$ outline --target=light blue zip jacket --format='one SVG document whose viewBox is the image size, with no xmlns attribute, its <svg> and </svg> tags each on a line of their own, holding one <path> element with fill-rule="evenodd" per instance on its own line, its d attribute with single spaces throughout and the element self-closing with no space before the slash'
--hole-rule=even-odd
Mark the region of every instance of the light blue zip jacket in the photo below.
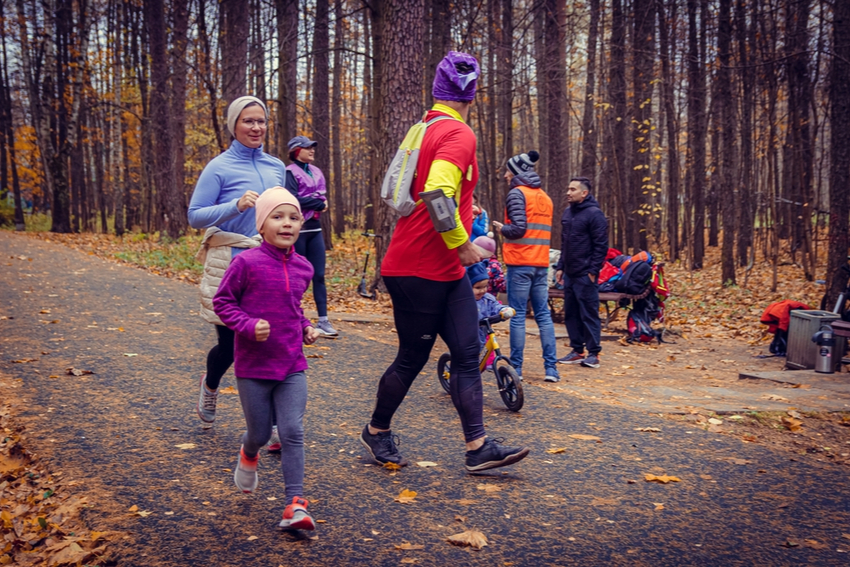
<svg viewBox="0 0 850 567">
<path fill-rule="evenodd" d="M 249 208 L 240 214 L 237 208 L 238 201 L 243 194 L 250 189 L 262 195 L 265 189 L 277 186 L 285 187 L 286 171 L 284 163 L 279 159 L 263 152 L 262 147 L 255 149 L 248 148 L 234 139 L 229 148 L 209 162 L 201 173 L 191 198 L 188 210 L 188 222 L 193 228 L 200 229 L 216 226 L 225 231 L 239 234 L 249 237 L 257 234 L 254 208 Z M 235 255 L 244 249 L 235 248 L 231 251 Z"/>
</svg>

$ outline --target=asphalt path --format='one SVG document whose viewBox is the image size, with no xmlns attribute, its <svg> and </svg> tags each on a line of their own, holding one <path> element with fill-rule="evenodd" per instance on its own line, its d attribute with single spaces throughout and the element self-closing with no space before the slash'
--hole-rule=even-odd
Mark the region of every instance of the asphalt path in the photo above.
<svg viewBox="0 0 850 567">
<path fill-rule="evenodd" d="M 578 399 L 567 393 L 528 387 L 523 412 L 514 415 L 501 405 L 492 375 L 484 377 L 486 424 L 491 435 L 533 448 L 530 456 L 518 465 L 473 476 L 464 472 L 461 424 L 435 377 L 436 356 L 416 382 L 393 423 L 410 466 L 396 473 L 373 465 L 357 438 L 371 411 L 378 378 L 395 355 L 391 332 L 371 325 L 341 324 L 342 338 L 310 348 L 309 397 L 306 420 L 306 496 L 319 527 L 314 534 L 293 535 L 276 528 L 285 502 L 278 457 L 262 453 L 259 488 L 254 495 L 243 495 L 233 485 L 232 476 L 244 423 L 237 395 L 221 394 L 215 428 L 202 431 L 194 409 L 198 380 L 215 331 L 197 315 L 197 288 L 109 262 L 54 244 L 0 230 L 0 394 L 16 397 L 34 447 L 94 505 L 85 515 L 95 529 L 122 529 L 129 535 L 113 545 L 121 566 L 353 565 L 847 565 L 850 561 L 850 492 L 846 469 L 795 462 L 789 455 L 644 413 Z M 471 529 L 483 531 L 490 544 L 479 551 L 449 545 L 446 537 Z M 404 488 L 418 493 L 412 504 L 394 501 Z M 681 482 L 646 482 L 647 474 L 676 476 Z M 95 372 L 81 377 L 66 374 L 67 367 Z M 150 516 L 131 516 L 127 511 L 133 504 Z M 400 550 L 405 541 L 423 549 Z M 230 372 L 221 387 L 235 386 Z M 419 467 L 421 461 L 437 463 L 437 467 Z"/>
</svg>

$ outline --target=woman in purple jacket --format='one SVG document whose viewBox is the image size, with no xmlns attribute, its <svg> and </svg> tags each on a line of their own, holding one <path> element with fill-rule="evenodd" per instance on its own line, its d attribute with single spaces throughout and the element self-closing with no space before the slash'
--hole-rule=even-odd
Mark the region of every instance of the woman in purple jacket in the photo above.
<svg viewBox="0 0 850 567">
<path fill-rule="evenodd" d="M 298 201 L 289 191 L 280 186 L 264 191 L 255 202 L 256 225 L 264 243 L 234 257 L 221 282 L 213 301 L 215 313 L 235 334 L 234 367 L 240 399 L 247 425 L 234 474 L 234 483 L 243 492 L 252 493 L 258 485 L 257 469 L 260 448 L 268 442 L 272 433 L 272 418 L 276 417 L 281 445 L 281 466 L 285 482 L 286 506 L 280 526 L 289 529 L 315 529 L 315 523 L 306 510 L 308 502 L 303 497 L 304 462 L 303 419 L 307 401 L 306 362 L 301 343 L 312 344 L 320 335 L 301 310 L 301 300 L 314 272 L 310 263 L 293 250 L 303 221 Z"/>
<path fill-rule="evenodd" d="M 327 192 L 325 178 L 321 170 L 313 164 L 317 143 L 304 136 L 297 136 L 288 142 L 290 163 L 286 171 L 293 176 L 298 186 L 297 196 L 303 213 L 304 221 L 300 236 L 295 246 L 297 252 L 308 259 L 314 268 L 314 273 L 312 281 L 314 297 L 319 318 L 316 327 L 321 334 L 328 337 L 337 337 L 338 333 L 329 322 L 327 315 L 327 291 L 325 281 L 325 272 L 326 252 L 319 217 L 321 213 L 327 210 Z"/>
</svg>

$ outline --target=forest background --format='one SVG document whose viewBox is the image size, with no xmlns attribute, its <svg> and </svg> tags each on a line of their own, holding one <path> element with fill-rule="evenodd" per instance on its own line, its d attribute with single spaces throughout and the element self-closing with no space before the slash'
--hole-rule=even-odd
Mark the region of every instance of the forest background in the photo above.
<svg viewBox="0 0 850 567">
<path fill-rule="evenodd" d="M 51 232 L 156 233 L 176 240 L 189 233 L 185 211 L 200 170 L 230 143 L 224 117 L 229 100 L 251 93 L 268 102 L 271 118 L 264 150 L 285 159 L 287 140 L 300 133 L 319 141 L 316 163 L 329 177 L 330 214 L 322 216 L 328 246 L 347 231 L 367 229 L 388 237 L 396 219 L 378 197 L 384 169 L 407 129 L 431 103 L 430 88 L 436 63 L 451 49 L 474 53 L 483 69 L 469 123 L 477 133 L 481 178 L 476 192 L 493 219 L 500 218 L 507 186 L 501 179 L 506 159 L 520 152 L 539 149 L 544 186 L 560 212 L 570 176 L 585 175 L 594 180 L 594 192 L 610 221 L 611 245 L 623 250 L 649 249 L 691 271 L 706 267 L 707 247 L 718 247 L 719 283 L 730 287 L 756 267 L 770 269 L 775 292 L 781 262 L 791 262 L 807 282 L 823 276 L 834 295 L 847 283 L 833 276 L 848 258 L 850 201 L 850 2 L 835 0 L 336 0 L 1 0 L 0 7 L 0 189 L 1 215 L 23 230 L 29 214 L 48 213 Z M 555 223 L 552 243 L 558 247 L 560 225 Z M 379 239 L 378 261 L 390 238 Z"/>
</svg>

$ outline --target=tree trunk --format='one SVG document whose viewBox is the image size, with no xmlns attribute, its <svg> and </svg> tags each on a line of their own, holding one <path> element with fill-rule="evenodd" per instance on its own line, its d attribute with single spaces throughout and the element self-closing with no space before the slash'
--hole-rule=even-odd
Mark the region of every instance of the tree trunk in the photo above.
<svg viewBox="0 0 850 567">
<path fill-rule="evenodd" d="M 547 184 L 543 187 L 553 200 L 554 208 L 553 219 L 559 219 L 562 208 L 563 195 L 568 184 L 568 161 L 564 147 L 564 118 L 562 114 L 562 104 L 564 99 L 565 77 L 565 62 L 564 27 L 565 15 L 564 0 L 545 0 L 543 5 L 546 12 L 544 29 L 545 37 L 545 59 L 546 63 L 544 79 L 546 83 L 548 119 L 548 143 L 549 159 L 547 165 Z M 550 246 L 560 249 L 561 235 L 561 223 L 553 221 Z"/>
<path fill-rule="evenodd" d="M 720 104 L 720 123 L 722 129 L 720 155 L 720 181 L 717 195 L 722 197 L 723 235 L 722 242 L 721 265 L 722 273 L 721 284 L 727 286 L 736 284 L 734 247 L 735 239 L 735 224 L 737 200 L 734 179 L 735 157 L 735 107 L 732 103 L 732 78 L 730 70 L 731 47 L 732 37 L 731 0 L 720 0 L 719 13 L 718 48 L 719 65 L 718 74 L 718 95 L 723 104 Z"/>
<path fill-rule="evenodd" d="M 8 67 L 8 57 L 6 43 L 6 27 L 2 26 L 2 33 L 2 81 L 3 87 L 0 93 L 3 119 L 2 123 L 4 134 L 4 147 L 3 151 L 5 156 L 8 147 L 8 163 L 11 171 L 13 198 L 15 210 L 14 219 L 16 231 L 25 231 L 25 222 L 22 203 L 21 189 L 18 176 L 16 154 L 14 146 L 14 134 L 12 104 Z M 4 3 L 0 3 L 0 20 L 5 21 Z M 7 179 L 4 171 L 4 186 Z"/>
<path fill-rule="evenodd" d="M 600 0 L 589 0 L 590 18 L 587 45 L 587 63 L 585 97 L 582 122 L 582 155 L 580 171 L 583 176 L 595 181 L 597 159 L 596 155 L 597 129 L 594 124 L 595 106 L 596 102 L 595 95 L 595 84 L 596 54 L 599 28 Z"/>
<path fill-rule="evenodd" d="M 192 189 L 185 186 L 185 167 L 186 110 L 187 74 L 188 67 L 186 62 L 187 34 L 189 19 L 188 2 L 184 0 L 177 0 L 172 3 L 172 44 L 171 57 L 173 73 L 171 79 L 171 120 L 174 143 L 173 163 L 174 173 L 174 179 L 176 190 L 184 207 L 188 207 L 188 200 Z"/>
<path fill-rule="evenodd" d="M 168 61 L 166 57 L 166 27 L 163 0 L 147 0 L 144 2 L 145 20 L 150 44 L 151 68 L 150 120 L 155 141 L 154 146 L 154 160 L 155 164 L 154 181 L 164 228 L 171 238 L 178 238 L 184 234 L 187 224 L 186 213 L 182 198 L 175 185 L 172 132 L 168 100 Z"/>
<path fill-rule="evenodd" d="M 431 93 L 431 87 L 434 79 L 436 67 L 451 48 L 451 13 L 449 0 L 430 0 L 430 13 L 429 20 L 430 35 L 428 43 L 428 57 L 424 67 L 425 75 L 424 91 L 425 95 L 425 105 L 428 109 L 433 103 Z"/>
<path fill-rule="evenodd" d="M 345 215 L 344 198 L 342 186 L 341 116 L 342 94 L 341 90 L 342 62 L 342 51 L 345 41 L 345 31 L 342 19 L 343 0 L 335 0 L 334 9 L 335 26 L 333 80 L 333 88 L 331 108 L 332 144 L 332 164 L 333 170 L 332 187 L 332 207 L 333 233 L 340 238 L 345 230 Z"/>
<path fill-rule="evenodd" d="M 499 59 L 496 71 L 499 77 L 498 98 L 498 103 L 500 107 L 500 126 L 503 142 L 503 159 L 506 161 L 514 155 L 513 130 L 513 20 L 513 0 L 502 0 L 502 15 L 499 48 Z M 522 148 L 523 153 L 529 148 Z M 491 104 L 496 104 L 496 101 L 491 101 Z"/>
<path fill-rule="evenodd" d="M 841 277 L 840 267 L 847 263 L 848 247 L 850 247 L 850 228 L 847 223 L 850 212 L 850 80 L 850 2 L 835 2 L 833 12 L 833 53 L 829 81 L 830 113 L 830 136 L 829 209 L 829 244 L 827 274 L 828 279 L 827 286 L 830 307 L 847 284 L 847 280 Z"/>
<path fill-rule="evenodd" d="M 536 3 L 534 18 L 534 45 L 535 65 L 537 72 L 536 87 L 537 85 L 538 133 L 537 144 L 541 158 L 537 168 L 543 187 L 547 187 L 547 169 L 550 157 L 548 138 L 548 125 L 549 121 L 548 106 L 548 82 L 545 77 L 546 61 L 545 26 L 547 12 L 544 2 Z"/>
<path fill-rule="evenodd" d="M 373 230 L 375 234 L 382 234 L 382 239 L 389 241 L 390 235 L 380 233 L 379 218 L 379 210 L 383 205 L 379 195 L 386 164 L 380 148 L 385 140 L 383 108 L 384 57 L 385 25 L 387 3 L 391 0 L 372 0 L 370 15 L 372 54 L 372 81 L 370 94 L 371 100 L 369 122 L 369 145 L 370 185 L 369 201 L 366 214 L 366 224 L 367 230 Z M 379 274 L 376 274 L 375 283 L 380 281 Z M 381 247 L 379 241 L 375 248 Z"/>
<path fill-rule="evenodd" d="M 626 154 L 626 128 L 628 113 L 626 102 L 625 34 L 626 28 L 621 0 L 612 0 L 612 28 L 610 44 L 609 98 L 612 102 L 613 116 L 609 119 L 612 135 L 609 154 L 614 177 L 611 184 L 618 207 L 614 211 L 621 237 L 619 245 L 624 253 L 636 243 L 631 242 L 626 219 L 628 212 L 628 176 Z"/>
<path fill-rule="evenodd" d="M 735 20 L 739 59 L 738 64 L 742 70 L 740 74 L 740 89 L 741 110 L 740 125 L 741 129 L 740 172 L 740 182 L 738 194 L 738 219 L 737 262 L 740 267 L 747 266 L 750 256 L 749 251 L 753 245 L 754 215 L 753 198 L 756 193 L 753 172 L 754 168 L 752 153 L 753 144 L 752 125 L 752 115 L 754 103 L 754 73 L 749 67 L 749 61 L 754 58 L 749 53 L 756 47 L 748 42 L 746 6 L 745 0 L 737 0 Z M 754 28 L 754 24 L 750 23 L 750 32 Z"/>
<path fill-rule="evenodd" d="M 644 250 L 648 249 L 647 235 L 651 206 L 648 198 L 650 193 L 654 196 L 656 188 L 652 178 L 651 159 L 652 94 L 655 11 L 652 0 L 634 0 L 634 35 L 632 43 L 633 69 L 633 91 L 634 95 L 631 115 L 632 133 L 631 157 L 628 161 L 630 176 L 627 217 L 627 234 L 629 244 Z"/>
<path fill-rule="evenodd" d="M 705 179 L 706 163 L 705 144 L 706 140 L 705 91 L 705 36 L 707 9 L 707 0 L 687 0 L 689 28 L 688 33 L 688 93 L 687 97 L 688 113 L 688 172 L 690 195 L 693 211 L 693 216 L 690 259 L 691 269 L 702 269 L 705 252 Z"/>
<path fill-rule="evenodd" d="M 676 4 L 674 0 L 669 3 L 669 15 L 665 14 L 664 0 L 656 0 L 662 69 L 662 81 L 661 88 L 666 122 L 667 138 L 667 198 L 666 229 L 668 241 L 668 259 L 675 262 L 679 256 L 679 187 L 680 181 L 678 147 L 678 122 L 674 100 L 672 71 L 670 63 L 671 57 L 671 45 L 669 39 L 669 26 L 676 16 Z M 673 58 L 675 61 L 675 47 Z"/>
<path fill-rule="evenodd" d="M 199 10 L 199 16 L 197 19 L 198 37 L 200 42 L 200 47 L 201 67 L 200 72 L 202 81 L 205 85 L 209 100 L 209 109 L 212 128 L 215 134 L 218 148 L 220 152 L 226 151 L 227 146 L 225 143 L 222 128 L 219 124 L 219 115 L 217 90 L 211 61 L 211 48 L 208 34 L 206 28 L 206 0 L 198 0 Z"/>
<path fill-rule="evenodd" d="M 329 76 L 329 20 L 329 5 L 328 0 L 317 0 L 313 40 L 313 63 L 314 67 L 311 110 L 313 133 L 313 139 L 318 142 L 315 154 L 315 165 L 330 176 L 330 161 L 329 86 L 328 82 Z M 332 231 L 327 213 L 320 216 L 326 249 L 332 249 Z M 334 201 L 333 186 L 329 186 L 329 202 Z"/>
<path fill-rule="evenodd" d="M 383 0 L 384 8 L 381 61 L 393 63 L 393 73 L 382 73 L 380 96 L 374 98 L 386 100 L 381 127 L 376 161 L 381 174 L 385 170 L 393 153 L 401 142 L 410 126 L 422 117 L 422 79 L 421 67 L 423 62 L 421 51 L 424 15 L 424 0 Z M 397 216 L 389 207 L 379 206 L 376 212 L 376 233 L 384 236 L 376 242 L 378 271 L 374 288 L 380 275 L 380 265 L 388 247 Z M 380 199 L 375 199 L 372 203 L 380 203 Z M 376 183 L 377 189 L 380 190 L 380 183 Z M 404 33 L 397 32 L 404 29 Z"/>
<path fill-rule="evenodd" d="M 287 142 L 297 134 L 297 115 L 296 111 L 297 87 L 296 65 L 297 61 L 298 29 L 298 0 L 276 0 L 278 44 L 278 57 L 279 61 L 278 74 L 279 102 L 277 116 L 278 145 L 282 156 L 287 152 Z"/>
<path fill-rule="evenodd" d="M 222 27 L 220 31 L 220 40 L 222 48 L 221 66 L 222 86 L 222 95 L 228 104 L 237 98 L 246 94 L 246 74 L 248 67 L 248 54 L 249 12 L 243 0 L 220 0 L 220 4 Z M 162 0 L 154 0 L 158 3 Z"/>
</svg>

